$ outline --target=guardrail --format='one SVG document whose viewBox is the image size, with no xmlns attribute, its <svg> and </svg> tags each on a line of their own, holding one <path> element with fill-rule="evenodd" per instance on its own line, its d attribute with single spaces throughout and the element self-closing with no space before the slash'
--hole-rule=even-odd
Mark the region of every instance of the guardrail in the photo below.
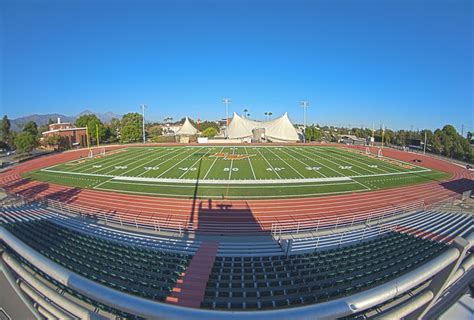
<svg viewBox="0 0 474 320">
<path fill-rule="evenodd" d="M 223 230 L 223 222 L 207 222 L 199 225 L 199 231 L 209 233 L 249 233 L 270 232 L 273 237 L 278 239 L 285 235 L 315 232 L 353 226 L 357 224 L 369 224 L 374 221 L 382 221 L 395 216 L 422 210 L 439 208 L 446 203 L 452 202 L 460 195 L 456 195 L 447 200 L 429 204 L 422 200 L 412 202 L 405 204 L 396 204 L 380 209 L 370 209 L 361 211 L 316 218 L 307 218 L 287 220 L 280 220 L 275 222 L 256 218 L 256 222 L 248 222 L 234 223 Z M 34 202 L 39 203 L 58 211 L 97 221 L 101 221 L 105 224 L 112 224 L 140 229 L 169 232 L 182 236 L 187 232 L 194 232 L 193 224 L 188 217 L 182 217 L 170 215 L 166 217 L 159 217 L 152 215 L 141 216 L 140 214 L 129 212 L 118 212 L 64 202 L 47 198 L 31 199 L 15 194 L 17 201 L 12 201 L 11 205 L 20 205 Z"/>
<path fill-rule="evenodd" d="M 341 228 L 344 227 L 351 227 L 357 224 L 364 224 L 368 225 L 374 221 L 381 221 L 402 214 L 423 210 L 426 208 L 424 201 L 416 201 L 414 202 L 402 205 L 392 205 L 392 207 L 375 210 L 366 211 L 362 211 L 356 214 L 339 215 L 332 217 L 326 217 L 318 219 L 310 219 L 297 221 L 277 222 L 272 223 L 271 232 L 273 237 L 278 238 L 286 234 L 295 234 L 316 232 L 324 230 Z"/>
</svg>

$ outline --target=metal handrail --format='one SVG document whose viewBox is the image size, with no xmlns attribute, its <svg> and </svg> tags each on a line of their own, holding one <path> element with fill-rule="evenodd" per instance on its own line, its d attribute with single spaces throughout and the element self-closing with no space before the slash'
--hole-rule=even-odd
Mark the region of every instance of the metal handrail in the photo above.
<svg viewBox="0 0 474 320">
<path fill-rule="evenodd" d="M 427 204 L 424 200 L 420 200 L 401 205 L 393 204 L 389 207 L 376 210 L 367 210 L 354 213 L 338 214 L 334 216 L 329 216 L 318 218 L 310 218 L 294 220 L 263 221 L 257 218 L 257 223 L 261 231 L 268 230 L 272 236 L 277 238 L 283 235 L 317 232 L 323 230 L 334 229 L 352 226 L 356 224 L 368 224 L 375 221 L 379 221 L 399 215 L 417 211 L 438 208 L 447 202 L 451 202 L 459 196 L 455 196 L 435 203 Z M 61 212 L 78 215 L 83 218 L 91 217 L 102 221 L 106 224 L 113 224 L 141 229 L 160 231 L 175 232 L 181 236 L 187 231 L 193 231 L 193 225 L 188 217 L 181 219 L 172 216 L 164 218 L 153 216 L 148 216 L 144 217 L 133 213 L 122 212 L 119 214 L 105 210 L 74 204 L 70 204 L 44 197 L 40 199 L 30 199 L 17 194 L 18 203 L 23 204 L 37 202 Z M 244 232 L 249 231 L 249 227 L 254 227 L 250 231 L 255 232 L 256 223 L 233 223 L 231 228 L 227 231 Z M 218 223 L 206 222 L 206 225 L 200 225 L 200 231 L 205 232 L 222 232 L 222 223 Z"/>
</svg>

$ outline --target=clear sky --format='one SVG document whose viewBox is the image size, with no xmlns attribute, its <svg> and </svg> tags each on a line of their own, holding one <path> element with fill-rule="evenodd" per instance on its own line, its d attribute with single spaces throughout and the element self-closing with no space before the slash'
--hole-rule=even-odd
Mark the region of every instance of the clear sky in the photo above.
<svg viewBox="0 0 474 320">
<path fill-rule="evenodd" d="M 440 1 L 377 0 L 369 1 L 157 1 L 46 1 L 2 0 L 0 4 L 1 103 L 0 112 L 13 118 L 27 114 L 56 112 L 72 115 L 86 109 L 100 112 L 111 111 L 119 114 L 138 110 L 141 103 L 147 103 L 149 118 L 160 121 L 166 116 L 177 118 L 188 115 L 194 118 L 215 119 L 226 116 L 222 97 L 232 98 L 230 110 L 240 112 L 247 107 L 253 119 L 264 119 L 264 111 L 272 111 L 275 117 L 287 110 L 293 122 L 302 122 L 303 112 L 298 101 L 309 99 L 308 122 L 358 126 L 384 123 L 390 128 L 434 128 L 448 123 L 474 130 L 473 73 L 473 0 Z"/>
</svg>

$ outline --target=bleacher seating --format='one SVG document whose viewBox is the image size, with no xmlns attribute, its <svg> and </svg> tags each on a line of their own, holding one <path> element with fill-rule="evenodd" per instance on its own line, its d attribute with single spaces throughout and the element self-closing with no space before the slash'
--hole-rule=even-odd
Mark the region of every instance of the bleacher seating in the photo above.
<svg viewBox="0 0 474 320">
<path fill-rule="evenodd" d="M 181 273 L 185 270 L 189 263 L 191 255 L 159 251 L 136 246 L 127 245 L 71 230 L 44 219 L 38 220 L 4 224 L 5 228 L 34 249 L 59 264 L 85 277 L 102 284 L 124 292 L 159 301 L 164 301 L 171 291 Z"/>
<path fill-rule="evenodd" d="M 385 237 L 342 248 L 301 255 L 262 257 L 217 257 L 208 283 L 202 307 L 213 309 L 268 309 L 311 304 L 338 298 L 358 292 L 390 280 L 413 269 L 445 248 L 444 244 L 397 233 L 391 233 Z"/>
</svg>

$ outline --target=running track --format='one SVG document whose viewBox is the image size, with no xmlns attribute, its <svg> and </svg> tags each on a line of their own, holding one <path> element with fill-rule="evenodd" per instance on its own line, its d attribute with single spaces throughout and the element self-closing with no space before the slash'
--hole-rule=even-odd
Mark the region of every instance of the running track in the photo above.
<svg viewBox="0 0 474 320">
<path fill-rule="evenodd" d="M 31 199 L 47 198 L 78 206 L 88 212 L 103 213 L 125 221 L 136 221 L 140 223 L 154 225 L 158 221 L 160 225 L 176 226 L 180 225 L 185 229 L 201 232 L 224 233 L 252 233 L 272 230 L 272 224 L 276 223 L 282 228 L 294 228 L 298 222 L 305 224 L 334 224 L 338 220 L 364 219 L 375 212 L 380 212 L 404 206 L 411 203 L 420 203 L 429 204 L 458 195 L 463 191 L 474 189 L 474 175 L 466 169 L 445 161 L 430 157 L 386 148 L 383 155 L 409 162 L 416 158 L 421 160 L 423 166 L 451 173 L 451 178 L 442 182 L 433 182 L 398 188 L 377 191 L 309 198 L 261 200 L 199 200 L 164 198 L 149 196 L 132 195 L 69 187 L 22 179 L 21 174 L 30 171 L 87 156 L 88 150 L 79 150 L 51 155 L 31 160 L 0 173 L 0 186 L 10 193 L 18 194 Z M 123 146 L 115 146 L 106 148 L 110 150 L 123 148 Z"/>
</svg>

